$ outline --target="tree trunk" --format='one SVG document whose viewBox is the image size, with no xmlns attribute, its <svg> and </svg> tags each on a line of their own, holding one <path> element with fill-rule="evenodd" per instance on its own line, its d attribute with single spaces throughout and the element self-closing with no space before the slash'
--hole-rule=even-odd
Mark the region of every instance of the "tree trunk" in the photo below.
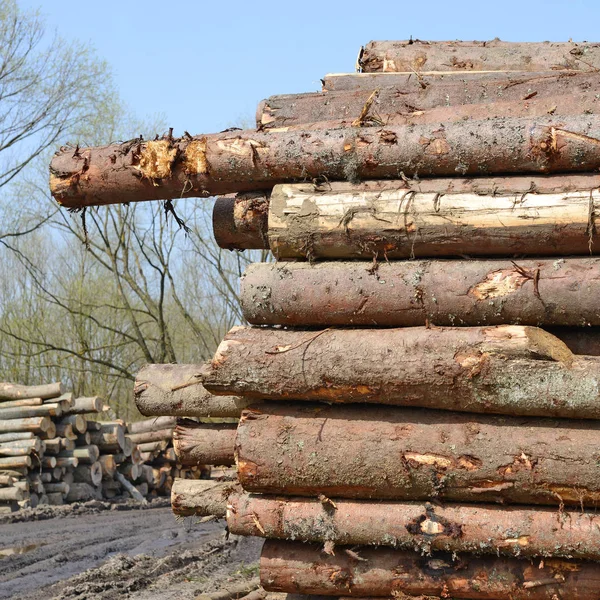
<svg viewBox="0 0 600 600">
<path fill-rule="evenodd" d="M 40 406 L 45 402 L 40 398 L 33 398 L 29 399 L 25 399 L 9 401 L 3 401 L 0 405 L 0 409 L 3 410 L 21 407 L 33 407 Z"/>
<path fill-rule="evenodd" d="M 557 513 L 556 509 L 499 507 L 491 505 L 451 505 L 438 506 L 428 503 L 382 502 L 336 499 L 330 505 L 317 499 L 264 496 L 237 492 L 222 501 L 228 505 L 227 516 L 228 529 L 231 534 L 341 545 L 379 545 L 418 551 L 438 551 L 515 556 L 569 558 L 600 561 L 600 517 L 591 513 L 581 513 L 579 509 L 569 513 Z"/>
<path fill-rule="evenodd" d="M 102 479 L 102 467 L 100 462 L 95 462 L 90 465 L 80 465 L 73 470 L 74 481 L 78 483 L 86 483 L 95 487 L 101 485 Z"/>
<path fill-rule="evenodd" d="M 168 446 L 168 441 L 164 440 L 160 440 L 162 441 L 157 441 L 138 444 L 137 445 L 140 452 L 150 452 L 159 453 L 165 450 Z"/>
<path fill-rule="evenodd" d="M 466 41 L 434 42 L 412 41 L 371 41 L 364 48 L 359 61 L 362 71 L 367 73 L 382 72 L 458 71 L 462 72 L 475 71 L 597 71 L 600 66 L 600 44 L 566 42 L 518 43 L 495 40 L 483 42 L 477 41 L 470 42 Z"/>
<path fill-rule="evenodd" d="M 151 416 L 161 415 L 197 417 L 239 417 L 241 411 L 247 404 L 243 399 L 235 397 L 216 397 L 209 393 L 201 384 L 198 375 L 202 365 L 151 364 L 142 368 L 137 375 L 134 391 L 136 405 L 142 414 Z M 153 424 L 157 419 L 149 419 L 149 423 Z M 173 427 L 176 419 L 172 419 Z"/>
<path fill-rule="evenodd" d="M 271 96 L 259 104 L 256 115 L 257 128 L 263 130 L 275 129 L 280 130 L 300 129 L 312 123 L 321 128 L 328 122 L 333 129 L 335 122 L 346 127 L 385 123 L 385 126 L 431 122 L 445 123 L 462 120 L 466 117 L 483 118 L 493 112 L 493 116 L 545 116 L 551 111 L 553 115 L 583 114 L 587 111 L 595 111 L 597 103 L 593 90 L 600 86 L 600 75 L 596 72 L 565 74 L 552 73 L 529 73 L 514 81 L 509 80 L 505 75 L 490 83 L 484 79 L 472 77 L 468 79 L 455 77 L 433 78 L 432 84 L 421 86 L 414 74 L 410 83 L 388 84 L 385 77 L 381 77 L 368 88 Z"/>
<path fill-rule="evenodd" d="M 145 432 L 137 434 L 128 434 L 129 439 L 135 444 L 140 444 L 148 442 L 171 440 L 173 437 L 173 429 L 169 428 L 151 432 Z"/>
<path fill-rule="evenodd" d="M 73 430 L 73 425 L 70 423 L 62 421 L 55 422 L 56 430 L 56 435 L 62 438 L 73 440 L 77 440 L 77 434 Z"/>
<path fill-rule="evenodd" d="M 401 593 L 412 595 L 436 595 L 441 597 L 480 600 L 507 598 L 514 600 L 552 600 L 558 598 L 573 600 L 597 600 L 600 583 L 600 565 L 589 562 L 577 562 L 558 559 L 531 562 L 523 559 L 462 555 L 453 559 L 452 555 L 443 552 L 423 557 L 420 553 L 383 548 L 337 548 L 334 556 L 323 553 L 321 546 L 296 542 L 267 540 L 263 547 L 260 563 L 260 580 L 266 591 L 358 597 L 391 597 Z"/>
<path fill-rule="evenodd" d="M 10 487 L 14 484 L 16 480 L 13 476 L 0 473 L 0 486 L 6 487 Z"/>
<path fill-rule="evenodd" d="M 220 345 L 210 366 L 203 374 L 204 386 L 214 393 L 245 395 L 249 398 L 281 400 L 314 400 L 332 403 L 366 402 L 482 413 L 600 419 L 600 360 L 595 357 L 577 357 L 558 339 L 536 327 L 506 326 L 465 328 L 415 327 L 392 329 L 331 329 L 312 331 L 234 327 Z"/>
<path fill-rule="evenodd" d="M 47 431 L 53 424 L 49 417 L 45 416 L 40 417 L 35 417 L 15 419 L 5 420 L 0 418 L 0 432 L 7 432 L 11 433 L 16 432 L 40 432 Z"/>
<path fill-rule="evenodd" d="M 29 440 L 19 440 L 11 442 L 1 443 L 0 446 L 0 456 L 25 456 L 34 453 L 39 455 L 42 451 L 42 441 L 38 438 L 34 438 Z"/>
<path fill-rule="evenodd" d="M 180 516 L 210 516 L 225 517 L 227 497 L 234 491 L 239 489 L 238 482 L 209 480 L 189 480 L 176 478 L 171 489 L 171 502 L 173 513 Z"/>
<path fill-rule="evenodd" d="M 74 449 L 70 451 L 64 450 L 59 453 L 58 457 L 75 457 L 79 459 L 79 463 L 86 464 L 91 464 L 98 461 L 100 452 L 98 446 L 94 445 L 79 447 Z"/>
<path fill-rule="evenodd" d="M 357 193 L 357 186 L 334 192 L 317 192 L 312 184 L 276 186 L 271 194 L 268 237 L 271 250 L 278 259 L 295 258 L 398 259 L 403 258 L 469 255 L 481 256 L 550 255 L 590 254 L 593 247 L 593 211 L 600 208 L 600 191 L 561 192 L 556 194 L 541 194 L 535 193 L 509 196 L 470 194 L 449 194 L 408 192 L 405 187 L 393 190 Z"/>
<path fill-rule="evenodd" d="M 39 406 L 25 406 L 13 408 L 3 409 L 0 403 L 0 420 L 10 420 L 23 419 L 33 417 L 41 417 L 45 416 L 60 417 L 63 411 L 63 406 L 59 403 L 51 403 L 49 404 L 43 404 Z"/>
<path fill-rule="evenodd" d="M 580 506 L 600 506 L 600 474 L 590 450 L 596 443 L 600 425 L 593 421 L 561 421 L 512 417 L 496 417 L 424 410 L 358 405 L 326 407 L 320 404 L 264 403 L 245 410 L 239 423 L 236 441 L 236 454 L 239 480 L 246 491 L 274 494 L 352 498 L 414 500 L 440 499 L 461 502 L 503 502 L 533 504 L 566 504 Z"/>
<path fill-rule="evenodd" d="M 58 397 L 64 392 L 62 383 L 58 382 L 49 384 L 37 386 L 26 386 L 9 383 L 0 383 L 0 401 L 5 400 L 15 400 L 31 398 L 40 398 L 45 399 Z"/>
<path fill-rule="evenodd" d="M 79 463 L 79 458 L 74 456 L 59 456 L 55 457 L 44 457 L 42 460 L 44 466 L 48 466 L 69 467 L 77 467 Z M 54 461 L 53 465 L 47 462 L 50 460 Z"/>
<path fill-rule="evenodd" d="M 135 434 L 161 430 L 168 428 L 174 428 L 178 420 L 172 416 L 160 416 L 158 417 L 144 420 L 128 424 L 128 434 Z M 200 369 L 196 365 L 195 370 Z"/>
<path fill-rule="evenodd" d="M 86 417 L 82 414 L 76 414 L 72 415 L 64 415 L 57 424 L 64 425 L 71 424 L 73 432 L 82 434 L 87 432 L 88 424 Z"/>
<path fill-rule="evenodd" d="M 35 436 L 34 432 L 28 431 L 14 431 L 16 432 L 0 433 L 0 443 L 5 443 L 15 441 L 32 439 L 37 436 Z"/>
<path fill-rule="evenodd" d="M 103 449 L 107 447 L 113 447 L 116 445 L 121 449 L 125 444 L 125 429 L 123 426 L 119 426 L 112 431 L 105 431 L 89 432 L 91 443 L 98 446 L 99 448 Z"/>
<path fill-rule="evenodd" d="M 235 464 L 234 449 L 237 423 L 199 423 L 186 419 L 181 419 L 174 432 L 173 443 L 179 462 L 184 465 L 199 465 L 206 464 L 218 466 L 230 466 Z"/>
<path fill-rule="evenodd" d="M 72 406 L 64 413 L 71 415 L 91 413 L 96 413 L 101 412 L 104 404 L 103 399 L 99 397 L 82 397 L 74 399 Z"/>
<path fill-rule="evenodd" d="M 0 457 L 0 469 L 11 469 L 30 468 L 32 464 L 31 456 L 27 455 L 25 456 L 12 456 Z"/>
<path fill-rule="evenodd" d="M 588 115 L 558 118 L 548 115 L 540 118 L 502 117 L 448 124 L 441 130 L 439 124 L 283 132 L 238 131 L 199 136 L 195 138 L 126 143 L 78 150 L 64 149 L 54 156 L 51 165 L 51 192 L 62 205 L 73 208 L 94 205 L 186 197 L 208 196 L 269 188 L 275 184 L 310 179 L 345 180 L 398 178 L 401 172 L 408 177 L 484 175 L 573 171 L 582 172 L 595 170 L 600 161 L 600 116 Z"/>
<path fill-rule="evenodd" d="M 309 327 L 352 326 L 409 327 L 430 324 L 441 326 L 470 326 L 512 324 L 543 326 L 579 326 L 575 329 L 561 328 L 550 330 L 577 354 L 600 355 L 600 338 L 594 327 L 600 325 L 600 310 L 597 299 L 600 295 L 600 259 L 580 258 L 557 259 L 477 260 L 432 260 L 383 262 L 374 269 L 372 263 L 356 262 L 290 263 L 256 263 L 248 266 L 241 280 L 240 301 L 245 319 L 253 325 L 277 325 Z"/>
<path fill-rule="evenodd" d="M 126 489 L 133 499 L 145 505 L 147 502 L 143 495 L 137 490 L 135 486 L 130 483 L 122 474 L 117 471 L 115 473 L 115 479 Z"/>
</svg>

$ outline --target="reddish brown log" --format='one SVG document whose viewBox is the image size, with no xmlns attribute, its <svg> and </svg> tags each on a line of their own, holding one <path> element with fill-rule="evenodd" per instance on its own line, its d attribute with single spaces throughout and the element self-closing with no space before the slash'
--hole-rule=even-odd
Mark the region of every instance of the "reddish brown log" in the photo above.
<svg viewBox="0 0 600 600">
<path fill-rule="evenodd" d="M 561 71 L 565 70 L 586 71 L 597 71 L 600 66 L 600 44 L 595 43 L 553 42 L 506 42 L 498 40 L 484 41 L 447 41 L 433 42 L 417 40 L 405 41 L 371 41 L 364 48 L 358 62 L 364 72 L 462 71 Z"/>
<path fill-rule="evenodd" d="M 63 393 L 64 389 L 60 382 L 36 386 L 27 386 L 3 382 L 0 382 L 0 401 L 5 400 L 15 400 L 29 398 L 40 398 L 45 399 L 58 397 Z"/>
<path fill-rule="evenodd" d="M 419 500 L 437 498 L 461 502 L 505 502 L 525 504 L 569 504 L 579 506 L 600 506 L 600 475 L 589 449 L 596 443 L 599 425 L 593 421 L 559 421 L 510 417 L 496 417 L 414 409 L 388 408 L 384 412 L 377 406 L 356 405 L 327 407 L 321 404 L 264 403 L 245 410 L 239 423 L 236 441 L 236 458 L 239 480 L 246 491 L 274 494 L 352 498 Z"/>
<path fill-rule="evenodd" d="M 550 115 L 539 118 L 493 118 L 449 124 L 441 130 L 439 124 L 267 133 L 253 131 L 239 131 L 185 138 L 142 142 L 138 140 L 101 147 L 78 149 L 62 148 L 51 162 L 51 192 L 62 205 L 70 207 L 196 196 L 206 196 L 264 189 L 278 183 L 324 177 L 330 180 L 345 180 L 397 178 L 401 172 L 408 177 L 484 175 L 488 174 L 547 173 L 570 171 L 594 171 L 600 162 L 600 118 L 593 114 L 559 118 Z"/>
<path fill-rule="evenodd" d="M 323 547 L 317 545 L 267 540 L 263 548 L 260 563 L 261 583 L 266 591 L 358 597 L 364 596 L 389 597 L 402 593 L 414 596 L 423 594 L 452 598 L 483 600 L 511 599 L 516 600 L 552 600 L 559 598 L 574 600 L 597 600 L 600 583 L 600 565 L 588 562 L 577 562 L 560 559 L 549 559 L 533 562 L 511 558 L 461 556 L 453 559 L 452 555 L 443 553 L 423 557 L 420 553 L 381 548 L 358 547 L 337 549 L 334 556 L 323 553 Z"/>
<path fill-rule="evenodd" d="M 199 423 L 186 419 L 180 419 L 173 435 L 173 443 L 179 462 L 184 465 L 204 465 L 202 464 L 229 466 L 235 464 L 234 449 L 237 424 L 233 423 Z"/>
<path fill-rule="evenodd" d="M 497 414 L 586 418 L 600 418 L 600 361 L 595 357 L 576 357 L 557 338 L 536 328 L 515 326 L 465 328 L 415 327 L 392 329 L 332 329 L 312 331 L 235 327 L 228 333 L 202 377 L 205 387 L 214 393 L 245 395 L 249 398 L 315 400 L 333 403 L 365 402 Z"/>
<path fill-rule="evenodd" d="M 161 415 L 199 417 L 239 417 L 241 411 L 247 404 L 242 398 L 214 396 L 204 389 L 198 376 L 202 365 L 151 364 L 143 367 L 137 375 L 134 391 L 135 401 L 139 411 L 145 415 Z M 130 432 L 143 426 L 144 421 L 130 425 Z M 155 430 L 157 423 L 157 419 L 148 419 L 148 426 Z M 170 419 L 172 424 L 164 427 L 170 427 L 175 425 L 175 419 Z"/>
<path fill-rule="evenodd" d="M 444 260 L 383 262 L 374 270 L 372 263 L 356 262 L 284 263 L 256 263 L 248 266 L 241 280 L 240 300 L 245 320 L 256 325 L 319 326 L 371 326 L 400 327 L 430 324 L 444 326 L 465 326 L 511 324 L 543 326 L 587 326 L 580 329 L 551 329 L 577 354 L 600 355 L 600 336 L 589 325 L 600 326 L 600 258 L 554 258 L 530 260 Z"/>
<path fill-rule="evenodd" d="M 600 561 L 600 517 L 577 509 L 570 513 L 557 513 L 556 509 L 501 507 L 477 504 L 436 506 L 431 504 L 334 499 L 330 505 L 317 499 L 253 495 L 237 491 L 221 501 L 227 505 L 228 528 L 231 534 L 342 545 L 380 545 L 423 552 L 433 550 L 449 552 L 533 557 L 538 556 L 571 558 Z"/>
</svg>

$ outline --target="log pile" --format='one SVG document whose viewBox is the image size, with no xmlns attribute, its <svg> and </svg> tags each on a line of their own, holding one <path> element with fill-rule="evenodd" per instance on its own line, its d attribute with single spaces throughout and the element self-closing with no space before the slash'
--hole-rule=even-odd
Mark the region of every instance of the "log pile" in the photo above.
<svg viewBox="0 0 600 600">
<path fill-rule="evenodd" d="M 51 163 L 51 188 L 56 200 L 68 207 L 218 194 L 213 223 L 217 243 L 232 250 L 270 248 L 278 262 L 252 265 L 241 280 L 240 301 L 249 326 L 232 328 L 207 365 L 150 365 L 140 375 L 134 391 L 138 408 L 146 416 L 178 416 L 173 445 L 182 465 L 235 463 L 238 481 L 174 479 L 171 498 L 175 514 L 225 517 L 231 533 L 266 538 L 261 561 L 261 582 L 266 591 L 345 597 L 417 597 L 532 600 L 596 600 L 600 581 L 600 537 L 596 511 L 600 504 L 600 473 L 598 460 L 600 384 L 597 233 L 600 132 L 596 93 L 600 55 L 599 44 L 430 43 L 411 41 L 370 43 L 359 56 L 360 74 L 326 76 L 322 93 L 272 97 L 259 105 L 256 130 L 131 142 L 99 148 L 61 148 Z M 210 422 L 209 418 L 239 418 L 236 425 Z"/>
</svg>

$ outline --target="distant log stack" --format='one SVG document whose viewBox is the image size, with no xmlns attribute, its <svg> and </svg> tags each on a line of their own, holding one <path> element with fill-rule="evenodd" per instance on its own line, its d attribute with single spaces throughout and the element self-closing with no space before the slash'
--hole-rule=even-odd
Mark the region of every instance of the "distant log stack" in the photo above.
<svg viewBox="0 0 600 600">
<path fill-rule="evenodd" d="M 368 43 L 357 58 L 360 73 L 326 75 L 321 92 L 270 97 L 257 107 L 257 130 L 143 140 L 97 148 L 60 149 L 51 164 L 51 191 L 67 207 L 221 194 L 212 212 L 216 243 L 230 250 L 270 249 L 278 262 L 250 265 L 241 281 L 240 304 L 249 325 L 230 330 L 207 365 L 148 365 L 139 374 L 134 396 L 142 414 L 178 418 L 173 437 L 172 507 L 178 516 L 225 517 L 232 533 L 266 538 L 261 563 L 261 583 L 267 591 L 342 597 L 433 597 L 597 600 L 600 575 L 597 511 L 600 501 L 600 476 L 595 448 L 600 440 L 600 325 L 597 220 L 600 209 L 600 120 L 597 115 L 600 45 L 587 43 L 428 42 L 412 41 Z M 23 396 L 10 390 L 10 414 L 23 416 L 17 430 L 28 436 L 12 439 L 3 456 L 21 473 L 35 432 L 48 430 L 50 404 L 20 404 Z M 237 481 L 188 481 L 189 468 L 236 463 Z M 129 432 L 148 460 L 165 449 L 163 422 L 152 431 Z M 68 460 L 86 449 L 77 447 L 47 456 Z M 7 482 L 8 496 L 24 492 Z M 133 468 L 125 464 L 118 473 L 132 476 Z"/>
</svg>

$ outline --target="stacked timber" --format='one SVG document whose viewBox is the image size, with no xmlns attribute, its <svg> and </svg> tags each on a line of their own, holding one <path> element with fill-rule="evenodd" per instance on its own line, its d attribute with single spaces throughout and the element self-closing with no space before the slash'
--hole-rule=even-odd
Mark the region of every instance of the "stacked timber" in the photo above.
<svg viewBox="0 0 600 600">
<path fill-rule="evenodd" d="M 232 533 L 266 538 L 261 561 L 261 582 L 267 591 L 346 597 L 428 597 L 596 600 L 600 583 L 600 542 L 596 511 L 600 503 L 600 471 L 594 450 L 600 439 L 600 373 L 597 236 L 600 143 L 597 89 L 600 54 L 599 44 L 434 43 L 414 42 L 371 42 L 359 55 L 360 74 L 325 76 L 322 92 L 271 97 L 259 105 L 256 130 L 131 142 L 96 148 L 61 148 L 51 163 L 51 189 L 57 201 L 69 207 L 219 194 L 213 215 L 214 235 L 223 249 L 270 249 L 278 262 L 252 265 L 241 280 L 240 302 L 249 325 L 230 330 L 208 365 L 152 365 L 139 377 L 134 395 L 143 414 L 182 417 L 173 438 L 181 463 L 235 459 L 237 481 L 173 481 L 172 502 L 176 514 L 225 517 Z M 240 418 L 235 430 L 210 423 L 211 416 Z"/>
</svg>

